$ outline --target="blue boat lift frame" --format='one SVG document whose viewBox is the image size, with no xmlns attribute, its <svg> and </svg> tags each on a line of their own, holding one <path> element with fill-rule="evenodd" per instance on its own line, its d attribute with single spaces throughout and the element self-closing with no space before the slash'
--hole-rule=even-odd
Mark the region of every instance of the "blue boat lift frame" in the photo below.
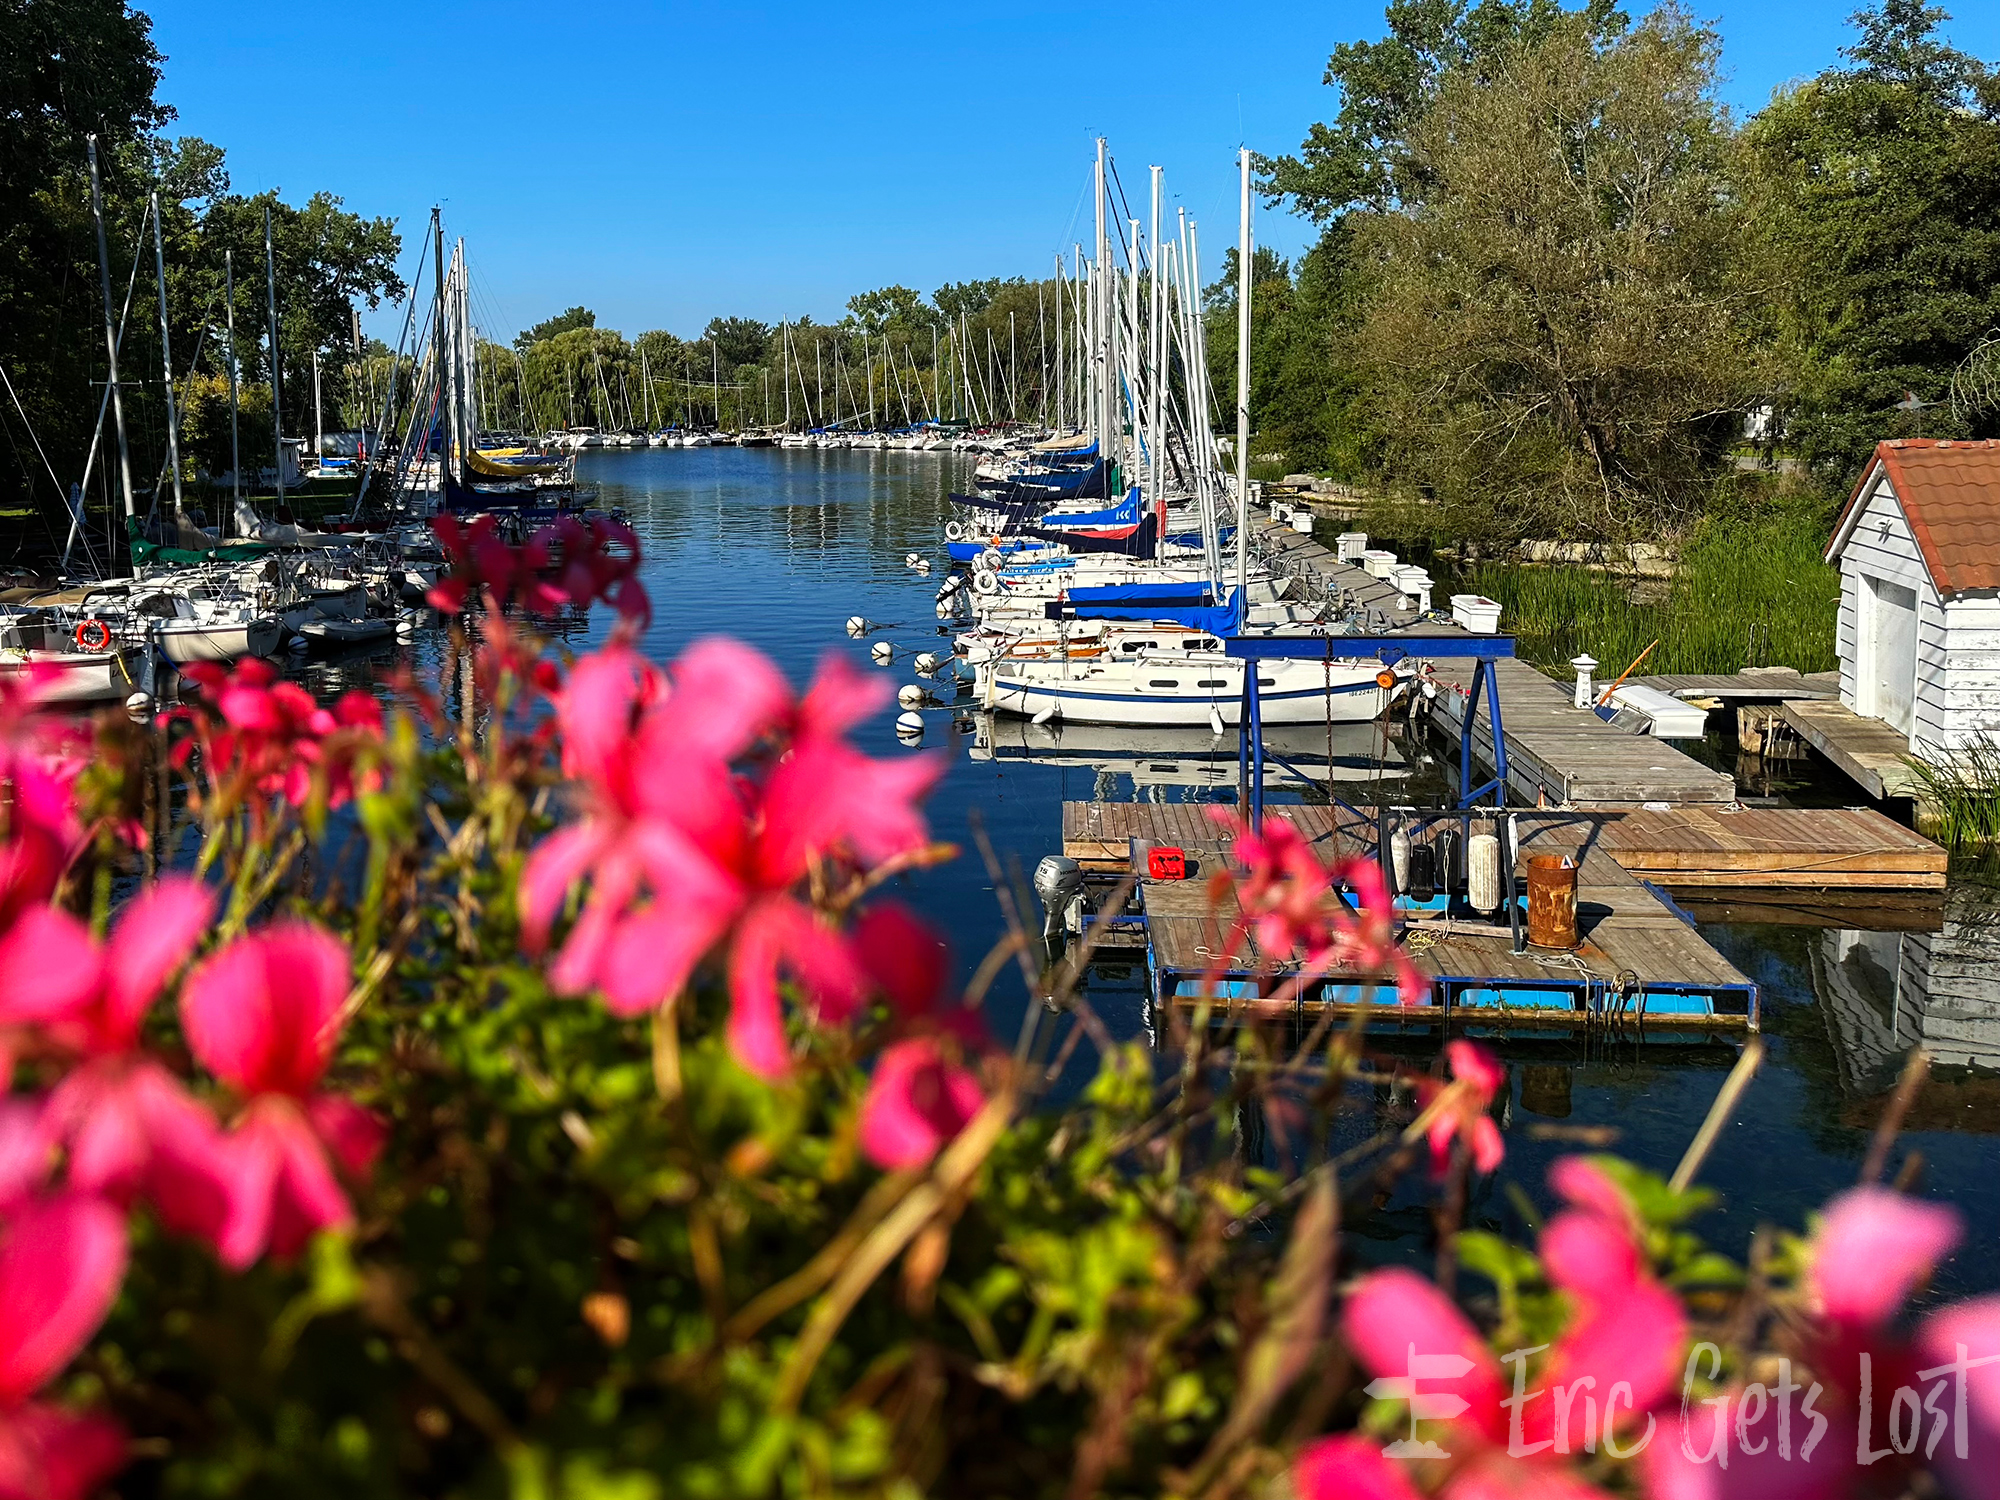
<svg viewBox="0 0 2000 1500">
<path fill-rule="evenodd" d="M 1225 655 L 1245 661 L 1239 728 L 1239 766 L 1248 818 L 1253 829 L 1263 826 L 1264 796 L 1261 684 L 1254 663 L 1266 659 L 1312 659 L 1299 647 L 1317 639 L 1330 661 L 1337 646 L 1341 660 L 1377 660 L 1390 669 L 1408 658 L 1472 660 L 1477 664 L 1465 705 L 1460 745 L 1459 808 L 1469 808 L 1491 793 L 1495 806 L 1504 806 L 1508 776 L 1507 752 L 1496 662 L 1517 655 L 1512 635 L 1451 634 L 1403 634 L 1388 636 L 1224 636 Z M 1483 691 L 1488 703 L 1494 749 L 1495 776 L 1475 787 L 1472 783 L 1472 730 Z M 1379 690 L 1373 681 L 1329 690 L 1334 693 Z"/>
</svg>

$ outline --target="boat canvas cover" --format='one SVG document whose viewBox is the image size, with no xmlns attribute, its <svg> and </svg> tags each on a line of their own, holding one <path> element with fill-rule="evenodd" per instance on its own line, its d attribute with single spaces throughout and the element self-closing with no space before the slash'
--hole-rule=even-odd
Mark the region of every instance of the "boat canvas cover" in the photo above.
<svg viewBox="0 0 2000 1500">
<path fill-rule="evenodd" d="M 1050 439 L 1035 445 L 1034 452 L 1056 456 L 1082 458 L 1095 456 L 1098 445 L 1094 439 L 1086 439 L 1081 435 L 1066 435 Z"/>
<path fill-rule="evenodd" d="M 1206 580 L 1162 581 L 1134 584 L 1087 585 L 1069 589 L 1063 597 L 1046 605 L 1047 618 L 1058 619 L 1080 614 L 1085 609 L 1110 608 L 1171 608 L 1206 607 L 1214 605 L 1213 586 Z"/>
<path fill-rule="evenodd" d="M 1233 636 L 1243 624 L 1243 590 L 1231 590 L 1224 605 L 1172 605 L 1143 603 L 1078 605 L 1074 611 L 1074 618 L 1170 623 L 1219 636 Z M 1133 585 L 1134 590 L 1158 590 L 1161 585 Z M 1208 584 L 1195 585 L 1205 589 Z"/>
<path fill-rule="evenodd" d="M 1151 558 L 1157 551 L 1157 516 L 1148 512 L 1141 521 L 1131 527 L 1097 531 L 1071 531 L 1023 529 L 1020 535 L 1063 544 L 1072 553 L 1099 553 Z"/>
</svg>

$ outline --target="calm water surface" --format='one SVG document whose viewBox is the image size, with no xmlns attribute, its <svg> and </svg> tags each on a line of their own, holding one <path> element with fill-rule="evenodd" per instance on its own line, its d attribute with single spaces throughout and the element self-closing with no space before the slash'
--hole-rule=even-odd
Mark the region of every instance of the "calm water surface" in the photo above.
<svg viewBox="0 0 2000 1500">
<path fill-rule="evenodd" d="M 2000 1287 L 1999 1071 L 2000 1067 L 2000 904 L 1977 886 L 1955 889 L 1941 933 L 1702 923 L 1702 933 L 1760 985 L 1770 1056 L 1701 1178 L 1723 1194 L 1723 1205 L 1698 1226 L 1716 1246 L 1740 1258 L 1758 1224 L 1800 1227 L 1807 1212 L 1853 1181 L 1903 1051 L 1920 1039 L 1956 1059 L 1925 1092 L 1903 1144 L 1923 1157 L 1919 1191 L 1957 1202 L 1970 1220 L 1967 1246 L 1939 1276 L 1940 1293 Z M 644 646 L 662 662 L 699 636 L 725 632 L 761 648 L 801 683 L 828 651 L 867 663 L 866 646 L 886 639 L 898 656 L 882 673 L 899 686 L 917 681 L 908 658 L 943 647 L 933 597 L 945 574 L 939 542 L 950 490 L 969 487 L 969 463 L 946 454 L 713 449 L 586 453 L 579 466 L 607 506 L 624 507 L 641 538 L 656 617 Z M 951 934 L 960 970 L 967 972 L 1003 930 L 992 881 L 968 840 L 978 818 L 1004 861 L 1026 875 L 1042 855 L 1058 851 L 1064 799 L 1233 800 L 1233 739 L 1217 765 L 1203 737 L 1137 756 L 1139 747 L 1066 734 L 1058 752 L 1017 722 L 980 733 L 964 706 L 928 708 L 924 751 L 947 755 L 950 767 L 929 807 L 936 834 L 969 845 L 957 862 L 904 882 L 900 894 Z M 1511 1180 L 1544 1205 L 1547 1162 L 1575 1146 L 1533 1137 L 1535 1123 L 1617 1127 L 1620 1151 L 1664 1173 L 1672 1170 L 1734 1059 L 1734 1050 L 1547 1041 L 1509 1050 L 1508 1161 L 1500 1179 L 1478 1189 L 1472 1214 L 1516 1236 L 1527 1232 L 1505 1190 Z M 1333 745 L 1332 764 L 1348 801 L 1434 799 L 1441 786 L 1419 751 L 1361 729 Z M 1384 1258 L 1422 1254 L 1423 1199 L 1392 1199 L 1375 1225 Z M 1145 1033 L 1141 981 L 1094 980 L 1092 1000 L 1120 1037 Z M 996 1031 L 1011 1039 L 1026 1001 L 1019 983 L 994 998 Z M 890 711 L 858 733 L 871 754 L 901 756 Z M 1338 1133 L 1357 1140 L 1377 1128 L 1376 1101 L 1364 1099 Z M 858 644 L 844 635 L 843 622 L 856 613 L 881 626 Z M 318 687 L 368 666 L 313 668 Z M 910 551 L 935 559 L 928 577 L 904 565 Z M 419 661 L 440 657 L 435 639 L 418 643 Z M 1421 1072 L 1434 1060 L 1420 1051 L 1406 1065 Z M 1071 1066 L 1072 1081 L 1088 1076 L 1088 1057 Z"/>
</svg>

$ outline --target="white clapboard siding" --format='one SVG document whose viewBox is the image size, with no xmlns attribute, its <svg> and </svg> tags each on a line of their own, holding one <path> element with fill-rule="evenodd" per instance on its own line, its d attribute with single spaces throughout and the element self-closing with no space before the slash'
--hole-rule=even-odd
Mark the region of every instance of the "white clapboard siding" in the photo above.
<svg viewBox="0 0 2000 1500">
<path fill-rule="evenodd" d="M 1878 473 L 1838 559 L 1843 580 L 1836 633 L 1842 703 L 1862 712 L 1858 671 L 1867 644 L 1859 637 L 1865 612 L 1860 599 L 1870 577 L 1912 589 L 1917 595 L 1917 674 L 1913 709 L 1912 750 L 1921 755 L 1942 755 L 1976 741 L 2000 737 L 2000 600 L 1984 596 L 1943 601 L 1886 475 Z"/>
</svg>

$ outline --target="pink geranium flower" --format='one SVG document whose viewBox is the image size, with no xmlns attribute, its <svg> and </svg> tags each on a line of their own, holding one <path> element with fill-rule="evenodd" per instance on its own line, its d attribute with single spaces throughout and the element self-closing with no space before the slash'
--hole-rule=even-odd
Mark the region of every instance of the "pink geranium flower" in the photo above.
<svg viewBox="0 0 2000 1500">
<path fill-rule="evenodd" d="M 1419 1083 L 1432 1117 L 1427 1133 L 1433 1172 L 1441 1176 L 1447 1170 L 1454 1141 L 1463 1141 L 1474 1167 L 1483 1174 L 1496 1170 L 1506 1154 L 1500 1133 L 1488 1110 L 1506 1079 L 1496 1055 L 1480 1044 L 1457 1038 L 1447 1044 L 1446 1053 L 1454 1081 L 1447 1086 L 1427 1077 Z"/>
<path fill-rule="evenodd" d="M 127 905 L 102 947 L 76 919 L 51 907 L 31 912 L 0 940 L 0 1024 L 24 1028 L 77 1062 L 41 1104 L 36 1115 L 35 1148 L 44 1161 L 63 1155 L 69 1188 L 124 1204 L 143 1194 L 168 1227 L 211 1239 L 220 1228 L 225 1192 L 218 1133 L 212 1116 L 167 1069 L 140 1049 L 142 1021 L 172 972 L 198 944 L 213 911 L 213 897 L 198 881 L 167 876 Z"/>
<path fill-rule="evenodd" d="M 114 1207 L 88 1196 L 67 1195 L 51 1199 L 15 1203 L 0 1219 L 0 1500 L 77 1500 L 93 1491 L 123 1463 L 123 1438 L 108 1420 L 32 1399 L 89 1341 L 110 1309 L 123 1280 L 127 1252 L 124 1220 Z"/>
<path fill-rule="evenodd" d="M 1954 1208 L 1917 1201 L 1879 1186 L 1865 1186 L 1842 1194 L 1828 1205 L 1812 1238 L 1806 1291 L 1809 1319 L 1790 1348 L 1801 1393 L 1795 1397 L 1788 1451 L 1780 1452 L 1768 1397 L 1746 1409 L 1743 1386 L 1725 1388 L 1693 1420 L 1690 1444 L 1657 1445 L 1647 1453 L 1650 1493 L 1662 1500 L 1845 1500 L 1848 1496 L 1910 1493 L 1915 1472 L 1931 1468 L 1951 1494 L 1983 1500 L 2000 1495 L 2000 1297 L 1989 1296 L 1949 1306 L 1922 1319 L 1908 1335 L 1893 1325 L 1908 1298 L 1961 1239 L 1962 1223 Z M 1896 1451 L 1888 1430 L 1899 1389 L 1921 1404 L 1910 1453 Z M 1812 1419 L 1802 1415 L 1805 1392 L 1817 1382 Z M 1865 1414 L 1858 1382 L 1865 1368 L 1871 1388 Z"/>
<path fill-rule="evenodd" d="M 434 519 L 433 530 L 450 563 L 450 573 L 427 593 L 427 601 L 444 612 L 459 613 L 482 591 L 500 608 L 515 603 L 537 614 L 553 614 L 567 604 L 585 608 L 600 600 L 612 605 L 625 620 L 641 627 L 650 620 L 650 602 L 637 576 L 640 554 L 638 538 L 629 526 L 600 516 L 587 521 L 567 515 L 537 530 L 522 548 L 513 548 L 500 538 L 494 517 L 482 515 L 463 523 L 448 515 Z"/>
<path fill-rule="evenodd" d="M 275 666 L 256 658 L 245 658 L 229 670 L 209 662 L 185 666 L 182 673 L 207 691 L 211 714 L 188 708 L 171 709 L 163 718 L 187 719 L 198 725 L 198 739 L 182 739 L 175 753 L 184 762 L 198 742 L 204 745 L 211 779 L 219 781 L 240 777 L 261 793 L 283 796 L 293 807 L 308 801 L 316 772 L 326 778 L 328 807 L 337 807 L 380 784 L 379 771 L 355 764 L 366 743 L 382 738 L 383 717 L 379 702 L 368 691 L 350 690 L 325 709 L 301 685 L 279 679 Z"/>
<path fill-rule="evenodd" d="M 1463 1398 L 1464 1414 L 1438 1425 L 1451 1460 L 1419 1459 L 1405 1479 L 1426 1474 L 1446 1500 L 1478 1500 L 1510 1494 L 1562 1497 L 1596 1496 L 1598 1491 L 1566 1467 L 1586 1447 L 1582 1416 L 1558 1409 L 1552 1392 L 1556 1384 L 1593 1392 L 1605 1431 L 1626 1431 L 1674 1393 L 1687 1326 L 1678 1300 L 1650 1275 L 1633 1235 L 1637 1220 L 1610 1179 L 1584 1161 L 1569 1161 L 1551 1176 L 1570 1206 L 1549 1221 L 1540 1243 L 1548 1280 L 1570 1300 L 1575 1312 L 1527 1389 L 1537 1394 L 1511 1414 L 1505 1403 L 1511 1376 L 1456 1305 L 1434 1284 L 1402 1268 L 1373 1272 L 1348 1296 L 1342 1333 L 1359 1363 L 1376 1378 L 1404 1376 L 1412 1354 L 1458 1356 L 1469 1366 L 1462 1376 L 1424 1380 L 1424 1391 Z M 1335 1500 L 1346 1493 L 1400 1495 L 1373 1453 L 1351 1442 L 1317 1445 L 1302 1453 L 1294 1475 L 1301 1500 Z M 1609 1399 L 1613 1388 L 1622 1386 L 1618 1411 Z"/>
<path fill-rule="evenodd" d="M 891 1044 L 880 1053 L 858 1121 L 858 1139 L 863 1150 L 877 1165 L 893 1170 L 922 1166 L 960 1132 L 986 1102 L 976 1076 L 953 1060 L 956 1053 L 938 1036 L 920 1036 Z"/>
<path fill-rule="evenodd" d="M 541 952 L 570 888 L 588 877 L 591 891 L 549 970 L 558 993 L 600 992 L 614 1013 L 633 1016 L 677 996 L 699 960 L 726 942 L 732 1003 L 728 1037 L 742 1065 L 767 1078 L 782 1075 L 790 1066 L 778 989 L 781 973 L 795 977 L 822 1018 L 836 1023 L 853 1013 L 865 986 L 847 940 L 792 894 L 815 861 L 875 862 L 922 842 L 926 829 L 915 804 L 942 769 L 932 756 L 875 762 L 845 744 L 844 731 L 881 704 L 886 689 L 832 658 L 797 704 L 777 669 L 759 653 L 733 642 L 707 639 L 684 652 L 669 679 L 621 644 L 579 661 L 559 699 L 566 772 L 577 781 L 584 815 L 537 846 L 523 872 L 520 893 L 524 943 Z M 789 750 L 773 761 L 767 747 L 782 747 L 789 732 Z"/>
<path fill-rule="evenodd" d="M 268 1248 L 280 1256 L 296 1255 L 315 1231 L 351 1226 L 354 1214 L 334 1168 L 359 1178 L 372 1163 L 384 1135 L 380 1122 L 347 1099 L 318 1089 L 339 1034 L 340 1012 L 350 984 L 349 954 L 340 940 L 311 922 L 280 922 L 231 944 L 204 962 L 184 984 L 180 1007 L 189 1046 L 201 1062 L 248 1101 L 227 1141 L 232 1191 L 217 1247 L 225 1265 L 247 1267 Z"/>
<path fill-rule="evenodd" d="M 1272 814 L 1258 831 L 1225 809 L 1211 808 L 1210 817 L 1236 833 L 1231 852 L 1243 872 L 1234 882 L 1242 930 L 1252 933 L 1264 957 L 1280 963 L 1298 957 L 1309 975 L 1342 969 L 1395 976 L 1400 1003 L 1421 1005 L 1429 988 L 1395 937 L 1393 903 L 1376 862 L 1359 856 L 1327 867 L 1289 819 Z M 1355 894 L 1352 907 L 1338 893 L 1342 887 Z"/>
</svg>

